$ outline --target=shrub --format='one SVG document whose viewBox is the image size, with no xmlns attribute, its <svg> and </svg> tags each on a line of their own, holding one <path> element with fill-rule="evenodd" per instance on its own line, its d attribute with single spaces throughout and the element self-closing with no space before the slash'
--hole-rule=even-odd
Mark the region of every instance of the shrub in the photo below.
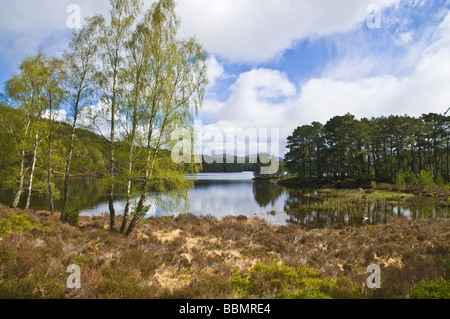
<svg viewBox="0 0 450 319">
<path fill-rule="evenodd" d="M 79 217 L 80 212 L 78 208 L 73 208 L 75 207 L 67 206 L 65 212 L 65 221 L 70 224 L 69 225 L 73 226 L 77 226 L 78 225 Z"/>
<path fill-rule="evenodd" d="M 232 286 L 236 289 L 237 293 L 240 295 L 244 294 L 249 291 L 252 291 L 254 286 L 254 282 L 246 278 L 242 278 L 240 274 L 235 274 L 231 281 Z"/>
<path fill-rule="evenodd" d="M 328 293 L 336 286 L 336 280 L 329 278 L 322 279 L 316 271 L 308 266 L 291 267 L 286 265 L 280 265 L 275 262 L 271 264 L 257 263 L 255 266 L 246 272 L 242 273 L 235 271 L 231 280 L 232 285 L 239 296 L 245 298 L 269 298 L 292 299 L 332 299 Z"/>
<path fill-rule="evenodd" d="M 138 272 L 122 267 L 121 266 L 118 261 L 114 261 L 103 268 L 97 282 L 97 294 L 100 299 L 143 299 L 150 298 L 155 296 L 155 287 L 143 284 L 143 279 Z"/>
<path fill-rule="evenodd" d="M 10 218 L 5 218 L 1 220 L 0 221 L 0 235 L 6 235 L 10 233 L 16 232 L 20 232 L 31 229 L 34 225 L 33 224 L 29 219 L 28 215 L 24 214 L 14 214 L 9 217 Z"/>
<path fill-rule="evenodd" d="M 445 188 L 445 181 L 441 173 L 439 171 L 436 178 L 436 183 L 439 188 Z"/>
<path fill-rule="evenodd" d="M 448 260 L 444 263 L 444 266 L 447 272 L 450 274 L 450 259 L 446 259 Z"/>
<path fill-rule="evenodd" d="M 15 299 L 61 299 L 66 297 L 66 288 L 60 283 L 54 282 L 42 275 L 30 275 L 21 279 L 17 278 L 6 281 L 0 280 L 0 298 Z"/>
<path fill-rule="evenodd" d="M 392 191 L 393 189 L 393 185 L 389 183 L 378 183 L 376 188 L 379 190 Z"/>
<path fill-rule="evenodd" d="M 302 289 L 304 290 L 299 290 L 293 293 L 291 292 L 282 295 L 280 299 L 332 299 L 330 296 L 320 291 L 314 290 L 308 290 Z"/>
<path fill-rule="evenodd" d="M 407 186 L 407 183 L 406 183 L 404 174 L 401 172 L 399 172 L 395 178 L 393 189 L 397 191 L 406 190 Z"/>
<path fill-rule="evenodd" d="M 200 277 L 193 279 L 190 284 L 178 290 L 176 290 L 171 293 L 166 293 L 166 295 L 158 296 L 158 298 L 190 299 L 225 299 L 230 298 L 233 292 L 233 287 L 229 280 L 225 280 L 222 276 L 214 274 L 205 274 Z"/>
<path fill-rule="evenodd" d="M 425 190 L 432 189 L 436 188 L 436 184 L 434 183 L 433 174 L 430 172 L 429 172 L 422 170 L 419 175 L 418 178 L 418 185 L 420 189 Z"/>
<path fill-rule="evenodd" d="M 428 282 L 422 281 L 412 290 L 412 297 L 415 299 L 450 299 L 450 281 L 441 278 L 435 281 L 434 280 Z"/>
</svg>

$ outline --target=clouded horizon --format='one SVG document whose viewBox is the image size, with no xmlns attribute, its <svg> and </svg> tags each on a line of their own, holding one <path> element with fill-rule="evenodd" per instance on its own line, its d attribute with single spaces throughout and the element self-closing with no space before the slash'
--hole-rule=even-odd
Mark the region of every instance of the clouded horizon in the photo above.
<svg viewBox="0 0 450 319">
<path fill-rule="evenodd" d="M 333 116 L 353 113 L 357 118 L 394 115 L 419 116 L 424 113 L 444 113 L 450 105 L 450 1 L 398 0 L 324 0 L 320 1 L 278 0 L 178 0 L 177 11 L 181 19 L 180 36 L 196 36 L 209 53 L 209 85 L 203 108 L 198 117 L 203 121 L 205 131 L 210 132 L 220 129 L 280 128 L 280 155 L 284 155 L 286 140 L 296 127 L 316 121 L 324 123 Z M 0 79 L 2 84 L 18 71 L 18 66 L 26 54 L 32 54 L 41 49 L 51 55 L 60 55 L 69 42 L 71 31 L 65 22 L 70 14 L 65 11 L 70 4 L 79 4 L 83 18 L 98 13 L 108 15 L 109 1 L 66 0 L 22 1 L 4 0 L 0 4 Z M 367 21 L 371 14 L 368 9 L 373 4 L 381 9 L 380 28 L 369 28 Z M 153 1 L 145 1 L 147 7 Z"/>
</svg>

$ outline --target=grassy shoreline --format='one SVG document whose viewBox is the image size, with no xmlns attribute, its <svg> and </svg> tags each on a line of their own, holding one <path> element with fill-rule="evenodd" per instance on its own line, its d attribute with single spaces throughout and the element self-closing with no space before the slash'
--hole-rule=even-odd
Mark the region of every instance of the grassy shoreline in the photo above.
<svg viewBox="0 0 450 319">
<path fill-rule="evenodd" d="M 376 191 L 386 191 L 398 194 L 410 194 L 421 197 L 435 198 L 439 200 L 448 201 L 450 198 L 450 189 L 446 188 L 440 188 L 423 190 L 413 189 L 395 190 L 393 184 L 383 183 L 376 184 L 374 188 L 370 183 L 365 183 L 357 182 L 352 180 L 348 181 L 308 181 L 295 178 L 291 178 L 289 179 L 284 179 L 272 180 L 272 182 L 284 187 L 303 188 L 314 188 L 321 189 L 325 188 L 340 189 L 358 189 L 363 190 L 369 194 Z"/>
<path fill-rule="evenodd" d="M 127 239 L 119 234 L 107 231 L 109 216 L 80 217 L 79 227 L 72 227 L 60 223 L 57 215 L 51 216 L 44 212 L 23 211 L 0 205 L 0 266 L 0 298 L 148 298 L 213 299 L 233 298 L 417 298 L 421 282 L 443 280 L 444 297 L 450 293 L 448 286 L 450 275 L 450 219 L 412 221 L 401 218 L 391 218 L 387 224 L 324 230 L 306 230 L 296 226 L 270 226 L 260 219 L 248 219 L 242 216 L 221 219 L 200 218 L 190 214 L 175 217 L 150 218 L 141 221 L 132 237 Z M 65 268 L 72 264 L 79 264 L 82 274 L 82 289 L 69 291 L 65 286 L 68 275 Z M 382 270 L 382 289 L 370 290 L 365 285 L 368 275 L 365 270 L 371 264 L 378 264 Z M 11 225 L 9 232 L 5 227 L 8 221 Z"/>
</svg>

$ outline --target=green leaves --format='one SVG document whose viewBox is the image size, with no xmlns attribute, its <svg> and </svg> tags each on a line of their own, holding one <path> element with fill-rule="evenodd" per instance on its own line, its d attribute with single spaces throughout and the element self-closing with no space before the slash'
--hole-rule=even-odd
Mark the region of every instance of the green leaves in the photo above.
<svg viewBox="0 0 450 319">
<path fill-rule="evenodd" d="M 441 278 L 435 281 L 432 280 L 428 282 L 422 280 L 417 286 L 412 289 L 412 297 L 415 299 L 450 299 L 450 281 L 443 278 Z"/>
<path fill-rule="evenodd" d="M 28 215 L 24 214 L 14 214 L 7 218 L 2 218 L 0 221 L 0 235 L 4 236 L 15 232 L 20 232 L 31 229 L 35 226 L 29 219 Z"/>
<path fill-rule="evenodd" d="M 5 102 L 17 110 L 4 117 L 11 109 L 1 108 L 0 136 L 10 152 L 1 152 L 0 157 L 5 158 L 12 152 L 11 158 L 0 163 L 1 184 L 17 190 L 14 200 L 18 204 L 28 182 L 28 200 L 32 191 L 47 192 L 59 195 L 51 180 L 53 172 L 64 172 L 68 180 L 70 173 L 109 173 L 101 184 L 110 188 L 109 197 L 113 208 L 113 191 L 126 189 L 128 198 L 139 193 L 144 204 L 148 191 L 173 191 L 175 200 L 186 197 L 186 190 L 192 186 L 192 181 L 185 179 L 187 172 L 199 171 L 196 165 L 176 165 L 171 161 L 170 152 L 174 144 L 171 138 L 171 131 L 181 126 L 189 129 L 193 124 L 193 117 L 202 105 L 207 83 L 207 53 L 195 38 L 179 39 L 178 34 L 180 22 L 175 10 L 176 3 L 172 0 L 158 0 L 144 14 L 140 15 L 143 4 L 140 0 L 111 0 L 110 20 L 98 15 L 88 18 L 82 29 L 74 31 L 71 41 L 61 60 L 56 58 L 48 58 L 42 52 L 25 58 L 20 67 L 20 73 L 12 77 L 6 84 Z M 104 112 L 102 126 L 110 125 L 110 134 L 107 139 L 102 140 L 77 128 L 81 111 L 84 107 L 102 103 Z M 54 122 L 56 112 L 63 102 L 73 118 L 70 133 L 68 126 Z M 68 183 L 64 184 L 63 211 L 68 214 Z M 98 126 L 98 111 L 90 117 L 86 116 L 85 121 L 92 122 L 87 127 Z M 135 216 L 141 217 L 145 211 L 145 204 L 136 205 Z"/>
<path fill-rule="evenodd" d="M 337 280 L 330 278 L 323 278 L 313 269 L 308 266 L 291 267 L 286 265 L 281 265 L 274 262 L 270 264 L 258 263 L 250 269 L 244 272 L 239 272 L 235 269 L 231 282 L 237 293 L 240 298 L 268 298 L 291 299 L 332 299 L 328 293 L 337 287 Z"/>
<path fill-rule="evenodd" d="M 450 176 L 449 166 L 450 118 L 443 115 L 431 113 L 423 115 L 419 118 L 412 118 L 408 116 L 392 116 L 358 120 L 351 114 L 333 117 L 323 126 L 319 123 L 298 127 L 288 139 L 288 147 L 290 151 L 286 156 L 287 167 L 292 173 L 296 173 L 300 178 L 310 180 L 321 180 L 325 179 L 330 181 L 352 179 L 364 184 L 374 180 L 379 182 L 394 183 L 396 175 L 401 172 L 405 173 L 410 172 L 422 180 L 424 185 L 433 185 L 432 180 L 441 177 L 439 182 L 441 186 Z M 400 175 L 397 188 L 405 187 Z M 431 176 L 419 176 L 421 171 L 429 171 Z"/>
<path fill-rule="evenodd" d="M 123 215 L 127 216 L 132 194 L 139 193 L 141 198 L 132 213 L 134 217 L 127 233 L 131 232 L 138 219 L 145 214 L 145 203 L 149 190 L 166 191 L 183 191 L 192 185 L 185 179 L 186 171 L 184 166 L 176 165 L 170 161 L 169 153 L 173 143 L 169 134 L 179 126 L 188 127 L 192 125 L 194 113 L 201 107 L 207 83 L 206 66 L 206 53 L 200 44 L 194 39 L 178 39 L 179 20 L 175 11 L 175 0 L 161 0 L 155 3 L 143 15 L 141 21 L 136 21 L 142 7 L 141 1 L 111 0 L 110 23 L 104 26 L 99 52 L 102 59 L 102 64 L 99 89 L 101 98 L 107 107 L 110 127 L 110 177 L 104 182 L 111 186 L 109 198 L 113 198 L 112 194 L 114 186 L 125 187 L 127 192 L 127 204 Z M 118 126 L 123 128 L 122 141 L 118 141 Z"/>
</svg>

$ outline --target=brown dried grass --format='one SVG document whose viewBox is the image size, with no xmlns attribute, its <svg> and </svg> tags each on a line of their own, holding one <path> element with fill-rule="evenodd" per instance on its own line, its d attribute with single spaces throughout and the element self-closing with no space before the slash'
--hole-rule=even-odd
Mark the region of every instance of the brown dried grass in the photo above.
<svg viewBox="0 0 450 319">
<path fill-rule="evenodd" d="M 260 219 L 246 219 L 235 217 L 227 217 L 221 220 L 213 218 L 199 218 L 190 214 L 177 217 L 151 218 L 139 224 L 130 238 L 105 230 L 109 217 L 80 217 L 80 227 L 72 227 L 60 223 L 57 216 L 37 215 L 30 211 L 26 213 L 37 227 L 22 233 L 14 233 L 0 239 L 0 298 L 138 298 L 232 298 L 236 295 L 230 282 L 234 268 L 241 272 L 251 268 L 258 262 L 270 263 L 274 261 L 294 267 L 308 264 L 324 276 L 346 280 L 360 286 L 364 284 L 368 276 L 365 269 L 372 263 L 380 265 L 382 272 L 382 289 L 366 291 L 367 298 L 408 298 L 412 288 L 422 280 L 449 278 L 449 270 L 444 267 L 450 258 L 450 219 L 412 221 L 400 218 L 391 218 L 388 223 L 373 226 L 349 227 L 339 230 L 317 230 L 307 231 L 299 227 L 270 226 Z M 82 290 L 72 290 L 65 288 L 67 265 L 79 263 L 82 273 Z M 24 214 L 19 210 L 13 210 L 0 205 L 0 218 L 7 218 L 13 214 Z M 342 296 L 351 296 L 343 291 Z M 351 286 L 341 288 L 349 290 Z"/>
</svg>

